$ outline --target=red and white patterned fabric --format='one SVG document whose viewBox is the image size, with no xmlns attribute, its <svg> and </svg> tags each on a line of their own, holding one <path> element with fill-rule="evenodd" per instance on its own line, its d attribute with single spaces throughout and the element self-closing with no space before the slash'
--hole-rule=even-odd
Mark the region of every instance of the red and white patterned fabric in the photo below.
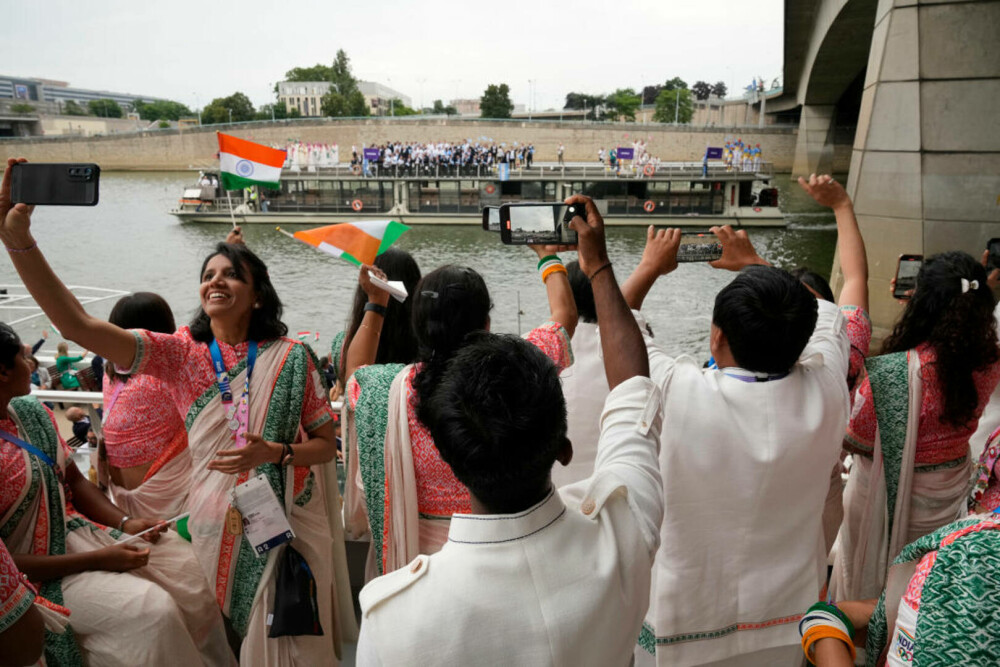
<svg viewBox="0 0 1000 667">
<path fill-rule="evenodd" d="M 421 514 L 444 517 L 457 513 L 471 513 L 469 492 L 458 480 L 448 465 L 441 457 L 428 430 L 419 420 L 416 413 L 416 394 L 413 388 L 413 381 L 421 365 L 415 364 L 406 380 L 407 404 L 407 414 L 417 492 L 418 510 Z M 569 338 L 563 326 L 554 322 L 548 322 L 526 334 L 523 338 L 537 347 L 555 364 L 559 373 L 572 364 L 572 351 Z M 348 381 L 346 392 L 351 408 L 356 408 L 361 389 L 353 375 Z"/>
<path fill-rule="evenodd" d="M 0 516 L 6 515 L 21 495 L 22 491 L 28 483 L 29 473 L 26 466 L 26 458 L 22 448 L 0 438 L 0 470 L 4 471 L 0 479 Z M 0 419 L 0 429 L 14 435 L 18 435 L 17 425 L 9 417 L 5 416 Z M 64 441 L 56 426 L 54 416 L 46 407 L 67 458 L 70 461 L 73 451 Z M 67 509 L 69 509 L 69 502 L 67 498 Z"/>
<path fill-rule="evenodd" d="M 847 326 L 847 334 L 851 345 L 849 362 L 848 385 L 853 392 L 863 374 L 865 358 L 868 356 L 872 334 L 872 325 L 868 313 L 861 307 L 850 305 L 843 305 L 840 309 L 845 318 Z"/>
<path fill-rule="evenodd" d="M 105 407 L 112 407 L 105 411 L 103 429 L 108 460 L 111 465 L 118 468 L 129 468 L 150 464 L 166 454 L 161 466 L 182 451 L 187 445 L 186 435 L 179 440 L 178 435 L 184 433 L 184 420 L 170 396 L 169 388 L 158 378 L 148 375 L 139 375 L 124 381 L 105 381 L 103 390 Z M 119 386 L 118 394 L 112 405 L 111 400 Z"/>
<path fill-rule="evenodd" d="M 21 618 L 35 598 L 35 593 L 29 586 L 15 564 L 5 545 L 0 541 L 0 632 L 8 629 Z"/>
<path fill-rule="evenodd" d="M 193 340 L 189 327 L 183 326 L 175 334 L 165 334 L 139 330 L 134 330 L 143 349 L 136 355 L 139 367 L 131 369 L 132 375 L 151 374 L 161 379 L 173 398 L 178 414 L 186 416 L 192 404 L 216 382 L 208 344 Z M 310 358 L 302 414 L 302 425 L 307 431 L 333 419 L 333 413 L 323 391 L 318 390 L 313 379 L 314 364 Z M 218 341 L 224 363 L 229 370 L 247 357 L 249 342 L 230 345 L 222 341 Z M 242 387 L 233 387 L 234 392 L 242 392 Z"/>
<path fill-rule="evenodd" d="M 940 420 L 944 405 L 943 393 L 935 365 L 937 352 L 928 344 L 922 344 L 915 349 L 920 358 L 923 387 L 923 395 L 919 419 L 917 447 L 915 461 L 918 466 L 934 465 L 959 460 L 968 455 L 969 441 L 976 429 L 980 417 L 990 396 L 1000 380 L 1000 361 L 973 374 L 978 396 L 975 418 L 963 427 L 957 428 Z M 852 417 L 847 432 L 846 443 L 851 451 L 868 456 L 872 455 L 877 423 L 869 380 L 865 378 L 860 385 L 855 400 Z"/>
</svg>

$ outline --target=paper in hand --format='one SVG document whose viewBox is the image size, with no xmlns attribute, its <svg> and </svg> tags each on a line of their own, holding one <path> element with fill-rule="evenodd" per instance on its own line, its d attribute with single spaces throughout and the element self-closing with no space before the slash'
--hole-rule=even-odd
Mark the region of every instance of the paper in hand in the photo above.
<svg viewBox="0 0 1000 667">
<path fill-rule="evenodd" d="M 409 295 L 404 284 L 402 281 L 385 281 L 369 272 L 369 279 L 372 284 L 387 292 L 399 302 L 404 302 Z"/>
</svg>

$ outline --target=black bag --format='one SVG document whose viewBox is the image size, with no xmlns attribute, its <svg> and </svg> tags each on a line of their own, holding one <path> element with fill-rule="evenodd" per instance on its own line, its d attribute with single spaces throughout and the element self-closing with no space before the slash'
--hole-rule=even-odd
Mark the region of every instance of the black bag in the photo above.
<svg viewBox="0 0 1000 667">
<path fill-rule="evenodd" d="M 286 545 L 277 565 L 277 572 L 275 598 L 272 613 L 272 623 L 268 634 L 270 638 L 285 636 L 324 635 L 320 622 L 315 579 L 307 562 L 301 554 L 290 545 Z"/>
</svg>

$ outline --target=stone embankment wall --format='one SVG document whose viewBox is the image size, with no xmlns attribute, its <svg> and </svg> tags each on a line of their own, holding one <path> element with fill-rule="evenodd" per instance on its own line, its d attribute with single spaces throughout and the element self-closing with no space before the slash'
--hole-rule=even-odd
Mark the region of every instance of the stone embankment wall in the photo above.
<svg viewBox="0 0 1000 667">
<path fill-rule="evenodd" d="M 696 128 L 661 125 L 528 121 L 493 121 L 428 119 L 412 120 L 374 118 L 341 120 L 307 119 L 293 121 L 255 122 L 180 130 L 161 130 L 97 137 L 37 137 L 0 140 L 0 152 L 5 156 L 23 156 L 33 161 L 58 162 L 95 162 L 106 170 L 167 170 L 217 167 L 216 130 L 265 144 L 282 146 L 291 141 L 318 142 L 340 145 L 341 160 L 349 160 L 352 145 L 375 144 L 391 140 L 427 142 L 458 141 L 470 138 L 488 137 L 498 142 L 525 142 L 534 144 L 536 161 L 555 161 L 558 144 L 564 144 L 566 161 L 596 161 L 598 149 L 631 144 L 637 137 L 646 142 L 648 151 L 666 161 L 688 161 L 700 159 L 706 145 L 722 146 L 727 137 L 741 137 L 745 143 L 761 143 L 765 160 L 773 162 L 777 171 L 790 171 L 793 161 L 797 129 L 788 127 L 742 128 Z M 838 171 L 846 171 L 849 164 L 850 146 L 838 151 Z"/>
</svg>

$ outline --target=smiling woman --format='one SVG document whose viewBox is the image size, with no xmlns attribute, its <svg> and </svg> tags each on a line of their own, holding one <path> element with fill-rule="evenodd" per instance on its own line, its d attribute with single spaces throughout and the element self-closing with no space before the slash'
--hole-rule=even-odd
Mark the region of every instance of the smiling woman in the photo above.
<svg viewBox="0 0 1000 667">
<path fill-rule="evenodd" d="M 333 574 L 346 572 L 339 512 L 337 485 L 327 485 L 321 466 L 335 457 L 332 416 L 316 361 L 307 345 L 283 337 L 287 329 L 281 321 L 282 307 L 263 262 L 243 244 L 219 244 L 203 263 L 199 293 L 202 306 L 190 326 L 171 334 L 122 329 L 88 315 L 50 268 L 30 234 L 30 207 L 10 204 L 9 168 L 0 191 L 0 234 L 26 287 L 63 335 L 104 356 L 129 374 L 147 374 L 163 380 L 180 414 L 185 415 L 193 467 L 188 504 L 192 544 L 223 612 L 243 639 L 240 658 L 245 664 L 288 665 L 298 662 L 330 664 L 336 633 L 350 639 L 355 633 L 348 581 Z M 315 578 L 321 635 L 269 638 L 269 613 L 274 603 L 275 560 L 286 550 L 272 549 L 259 558 L 243 531 L 244 520 L 231 502 L 235 486 L 262 476 L 296 535 L 291 544 L 306 560 Z"/>
</svg>

